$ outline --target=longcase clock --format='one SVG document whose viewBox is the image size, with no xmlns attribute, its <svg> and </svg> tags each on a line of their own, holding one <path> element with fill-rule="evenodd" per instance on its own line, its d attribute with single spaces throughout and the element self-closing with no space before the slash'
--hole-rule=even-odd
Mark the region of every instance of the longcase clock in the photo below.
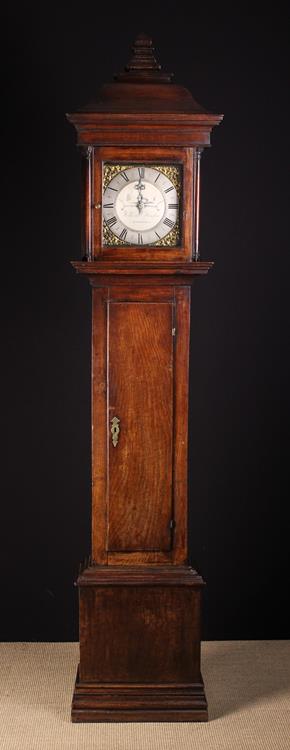
<svg viewBox="0 0 290 750">
<path fill-rule="evenodd" d="M 83 156 L 83 260 L 72 264 L 77 272 L 88 279 L 92 288 L 92 544 L 90 561 L 79 574 L 80 660 L 72 703 L 72 721 L 206 721 L 207 705 L 200 667 L 200 631 L 202 578 L 188 563 L 187 525 L 188 403 L 188 377 L 191 285 L 199 277 L 207 274 L 213 263 L 199 260 L 198 238 L 199 234 L 200 159 L 203 148 L 209 146 L 211 130 L 223 117 L 207 113 L 195 101 L 188 90 L 172 83 L 172 77 L 157 64 L 151 40 L 142 34 L 135 41 L 132 58 L 124 72 L 102 88 L 98 99 L 68 117 L 75 127 Z"/>
</svg>

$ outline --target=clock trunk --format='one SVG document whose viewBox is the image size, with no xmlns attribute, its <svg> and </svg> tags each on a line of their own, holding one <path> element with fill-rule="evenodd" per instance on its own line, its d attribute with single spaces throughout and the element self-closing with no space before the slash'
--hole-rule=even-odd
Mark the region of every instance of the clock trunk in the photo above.
<svg viewBox="0 0 290 750">
<path fill-rule="evenodd" d="M 92 469 L 93 475 L 92 556 L 95 563 L 122 564 L 154 562 L 184 562 L 186 558 L 187 498 L 188 370 L 190 299 L 190 287 L 164 284 L 141 284 L 137 275 L 130 287 L 117 278 L 118 284 L 93 288 L 93 336 L 92 369 L 93 395 Z M 117 419 L 117 435 L 113 427 Z"/>
</svg>

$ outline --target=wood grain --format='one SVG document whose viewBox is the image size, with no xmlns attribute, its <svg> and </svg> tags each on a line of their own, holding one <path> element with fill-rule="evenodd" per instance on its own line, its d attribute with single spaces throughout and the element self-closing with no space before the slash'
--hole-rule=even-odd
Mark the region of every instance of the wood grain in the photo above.
<svg viewBox="0 0 290 750">
<path fill-rule="evenodd" d="M 109 389 L 109 422 L 116 415 L 120 420 L 120 433 L 117 448 L 109 441 L 108 549 L 112 551 L 155 550 L 169 550 L 171 545 L 170 521 L 172 516 L 172 443 L 173 421 L 173 306 L 169 303 L 123 303 L 110 302 L 108 325 Z"/>
<path fill-rule="evenodd" d="M 137 285 L 120 284 L 112 287 L 96 287 L 93 291 L 92 396 L 92 465 L 93 469 L 92 558 L 97 563 L 132 565 L 175 563 L 182 564 L 187 560 L 187 498 L 188 378 L 190 307 L 190 286 L 143 286 L 136 277 Z M 110 428 L 113 415 L 121 419 L 121 431 L 117 448 L 112 445 Z"/>
<path fill-rule="evenodd" d="M 81 166 L 82 178 L 81 207 L 81 214 L 82 222 L 81 226 L 82 234 L 82 254 L 84 259 L 91 261 L 92 259 L 93 248 L 92 233 L 92 214 L 91 207 L 92 199 L 93 169 L 92 164 L 94 151 L 92 146 L 82 148 L 82 162 Z"/>
<path fill-rule="evenodd" d="M 145 551 L 127 551 L 123 553 L 121 552 L 108 552 L 107 561 L 108 559 L 108 565 L 117 566 L 115 565 L 129 566 L 136 565 L 143 566 L 147 564 L 163 565 L 167 563 L 172 563 L 172 548 L 170 548 L 168 552 L 160 551 Z"/>
<path fill-rule="evenodd" d="M 172 164 L 181 164 L 183 173 L 182 184 L 182 194 L 180 222 L 181 226 L 181 245 L 173 248 L 154 247 L 124 246 L 108 247 L 102 245 L 102 228 L 100 219 L 101 213 L 97 211 L 94 235 L 94 249 L 93 253 L 95 259 L 116 261 L 127 260 L 141 261 L 154 259 L 154 262 L 175 260 L 177 262 L 192 259 L 193 229 L 193 214 L 192 210 L 194 179 L 193 150 L 188 148 L 165 148 L 154 146 L 154 148 L 143 147 L 135 148 L 101 148 L 95 149 L 94 164 L 95 195 L 100 195 L 100 185 L 102 181 L 103 163 L 112 161 L 125 164 L 137 162 Z"/>
<path fill-rule="evenodd" d="M 102 684 L 80 681 L 78 672 L 75 686 L 72 709 L 72 722 L 79 722 L 146 722 L 165 721 L 176 722 L 207 721 L 208 717 L 207 703 L 201 675 L 196 683 L 179 685 L 171 684 L 166 685 L 155 684 Z"/>
<path fill-rule="evenodd" d="M 92 559 L 99 564 L 107 562 L 107 553 L 105 541 L 107 530 L 107 504 L 106 500 L 107 492 L 107 351 L 106 338 L 108 289 L 104 288 L 93 290 L 92 307 Z"/>
<path fill-rule="evenodd" d="M 202 578 L 188 566 L 136 566 L 131 568 L 93 565 L 85 569 L 78 579 L 80 595 L 80 666 L 75 686 L 72 709 L 72 721 L 139 721 L 172 720 L 207 721 L 207 705 L 200 670 L 200 600 L 203 583 Z"/>
<path fill-rule="evenodd" d="M 176 318 L 175 359 L 178 364 L 175 371 L 174 392 L 174 407 L 175 419 L 173 459 L 174 465 L 174 514 L 175 524 L 173 560 L 175 564 L 182 564 L 187 560 L 188 552 L 187 525 L 188 510 L 187 506 L 188 498 L 188 407 L 189 347 L 190 325 L 190 298 L 191 292 L 190 287 L 175 288 L 176 306 Z"/>
<path fill-rule="evenodd" d="M 199 680 L 200 628 L 200 591 L 195 588 L 178 586 L 141 587 L 137 585 L 110 587 L 109 582 L 105 587 L 91 586 L 82 588 L 80 602 L 81 625 L 80 638 L 80 677 L 82 681 L 96 681 L 100 683 L 137 683 L 191 683 Z"/>
<path fill-rule="evenodd" d="M 112 284 L 118 284 L 122 283 L 127 286 L 134 283 L 136 287 L 137 285 L 146 283 L 146 277 L 150 286 L 154 283 L 154 277 L 158 285 L 171 283 L 174 285 L 181 284 L 181 285 L 193 283 L 195 277 L 200 276 L 207 275 L 214 265 L 214 261 L 180 262 L 156 262 L 152 258 L 146 262 L 145 260 L 133 262 L 121 261 L 98 261 L 89 263 L 80 261 L 70 261 L 76 272 L 89 278 L 90 283 L 94 286 L 105 286 L 107 283 Z"/>
<path fill-rule="evenodd" d="M 93 289 L 92 370 L 92 564 L 84 569 L 78 579 L 80 606 L 80 666 L 75 687 L 72 708 L 72 721 L 205 721 L 207 717 L 207 705 L 200 669 L 200 634 L 202 578 L 187 565 L 188 373 L 191 287 L 196 279 L 207 274 L 214 264 L 198 260 L 200 183 L 200 151 L 210 144 L 212 128 L 222 122 L 222 116 L 208 113 L 195 100 L 186 88 L 171 83 L 172 76 L 159 70 L 150 38 L 141 35 L 136 39 L 132 61 L 114 82 L 103 86 L 100 93 L 90 104 L 67 117 L 76 129 L 78 145 L 88 150 L 89 161 L 84 170 L 83 247 L 86 262 L 72 262 L 76 272 L 87 278 Z M 102 215 L 103 167 L 105 160 L 120 163 L 174 163 L 182 165 L 181 240 L 179 248 L 102 247 Z M 112 446 L 110 427 L 113 416 L 120 418 L 120 433 L 117 447 Z"/>
<path fill-rule="evenodd" d="M 134 565 L 128 568 L 121 563 L 110 566 L 98 565 L 92 564 L 83 569 L 78 578 L 77 583 L 79 587 L 94 586 L 129 586 L 133 585 L 148 586 L 189 586 L 201 589 L 205 584 L 201 576 L 190 565 L 175 565 L 169 564 L 156 566 L 152 563 L 144 566 Z"/>
</svg>

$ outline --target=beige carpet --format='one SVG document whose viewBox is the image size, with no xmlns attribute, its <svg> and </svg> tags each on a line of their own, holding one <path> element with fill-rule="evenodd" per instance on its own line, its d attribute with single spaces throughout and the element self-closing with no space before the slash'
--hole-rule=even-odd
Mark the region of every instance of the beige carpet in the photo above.
<svg viewBox="0 0 290 750">
<path fill-rule="evenodd" d="M 21 643 L 0 645 L 0 750 L 210 750 L 290 750 L 290 641 L 232 641 L 228 642 L 208 642 L 203 644 L 203 671 L 210 711 L 210 720 L 208 724 L 181 723 L 91 724 L 70 724 L 70 706 L 78 657 L 78 645 L 70 643 Z"/>
</svg>

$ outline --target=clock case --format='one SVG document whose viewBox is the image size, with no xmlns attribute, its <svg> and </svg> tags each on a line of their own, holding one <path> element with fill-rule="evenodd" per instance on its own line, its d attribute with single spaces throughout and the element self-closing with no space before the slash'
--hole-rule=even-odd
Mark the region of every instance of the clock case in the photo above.
<svg viewBox="0 0 290 750">
<path fill-rule="evenodd" d="M 212 128 L 220 123 L 222 116 L 209 114 L 198 105 L 187 90 L 172 83 L 172 76 L 162 72 L 155 58 L 151 40 L 141 34 L 135 42 L 132 59 L 124 72 L 101 90 L 99 98 L 68 118 L 75 128 L 83 156 L 83 261 L 71 263 L 76 271 L 88 279 L 92 288 L 92 544 L 90 562 L 84 566 L 78 578 L 80 631 L 80 661 L 72 703 L 72 721 L 206 721 L 208 716 L 207 703 L 200 668 L 201 611 L 202 577 L 189 565 L 187 533 L 188 511 L 188 383 L 191 287 L 198 278 L 207 274 L 213 263 L 200 261 L 198 247 L 199 221 L 200 159 L 202 148 L 209 146 Z M 182 241 L 180 247 L 106 247 L 102 245 L 102 164 L 109 161 L 120 163 L 181 163 L 183 168 Z M 120 431 L 116 445 L 112 439 L 112 419 L 118 418 Z"/>
<path fill-rule="evenodd" d="M 101 208 L 92 208 L 90 219 L 92 225 L 91 232 L 91 243 L 86 242 L 86 253 L 89 245 L 91 255 L 93 259 L 101 258 L 111 260 L 138 260 L 142 261 L 152 259 L 153 249 L 155 261 L 177 260 L 190 258 L 192 254 L 193 217 L 192 210 L 193 201 L 194 171 L 197 167 L 197 161 L 194 157 L 193 150 L 182 148 L 174 148 L 170 149 L 161 147 L 125 148 L 120 152 L 120 148 L 94 148 L 90 156 L 92 176 L 91 184 L 93 189 L 91 197 L 91 206 L 102 206 L 103 182 L 103 164 L 112 162 L 125 165 L 136 163 L 147 166 L 158 164 L 171 166 L 180 165 L 182 174 L 182 185 L 179 217 L 181 232 L 181 243 L 175 247 L 167 247 L 139 245 L 109 246 L 104 245 L 102 241 L 103 233 L 103 221 Z"/>
</svg>

